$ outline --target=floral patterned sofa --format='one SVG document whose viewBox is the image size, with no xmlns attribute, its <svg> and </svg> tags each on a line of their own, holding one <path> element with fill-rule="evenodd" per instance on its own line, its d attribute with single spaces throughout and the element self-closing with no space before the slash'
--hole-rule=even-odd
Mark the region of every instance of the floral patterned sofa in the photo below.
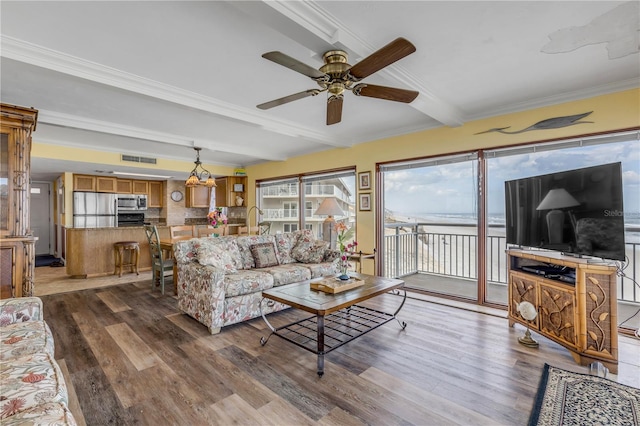
<svg viewBox="0 0 640 426">
<path fill-rule="evenodd" d="M 177 265 L 177 280 L 178 306 L 184 312 L 208 327 L 211 334 L 220 332 L 221 327 L 251 319 L 260 316 L 261 291 L 274 287 L 339 273 L 339 251 L 328 249 L 328 242 L 315 239 L 309 229 L 295 232 L 272 235 L 252 235 L 197 238 L 178 242 L 174 246 L 174 253 Z M 284 309 L 288 306 L 276 302 L 262 305 L 265 314 Z"/>
<path fill-rule="evenodd" d="M 67 407 L 68 395 L 63 376 L 57 363 L 54 358 L 54 346 L 52 334 L 47 324 L 42 318 L 43 312 L 41 300 L 35 296 L 0 300 L 0 424 L 5 425 L 42 424 L 75 425 L 76 421 Z"/>
</svg>

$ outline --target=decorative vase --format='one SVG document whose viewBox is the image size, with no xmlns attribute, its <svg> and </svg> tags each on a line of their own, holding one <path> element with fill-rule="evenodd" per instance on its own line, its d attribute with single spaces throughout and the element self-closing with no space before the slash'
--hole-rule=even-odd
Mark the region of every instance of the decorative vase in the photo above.
<svg viewBox="0 0 640 426">
<path fill-rule="evenodd" d="M 345 281 L 350 279 L 350 276 L 348 274 L 344 273 L 343 273 L 337 277 L 341 280 L 345 280 Z"/>
</svg>

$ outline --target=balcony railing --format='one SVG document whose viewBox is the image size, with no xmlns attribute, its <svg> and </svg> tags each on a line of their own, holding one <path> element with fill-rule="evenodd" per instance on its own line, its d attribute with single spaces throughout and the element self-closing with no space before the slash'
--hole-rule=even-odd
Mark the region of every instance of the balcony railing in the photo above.
<svg viewBox="0 0 640 426">
<path fill-rule="evenodd" d="M 458 224 L 410 223 L 386 223 L 385 231 L 383 259 L 384 263 L 384 277 L 401 277 L 418 273 L 425 273 L 465 279 L 477 279 L 477 254 L 478 236 L 473 234 L 476 225 Z M 629 262 L 624 272 L 625 277 L 618 277 L 618 301 L 640 302 L 640 291 L 634 283 L 639 281 L 640 243 L 626 243 L 626 252 Z M 488 235 L 486 251 L 487 259 L 487 282 L 507 285 L 507 268 L 505 251 L 507 248 L 506 237 L 498 235 Z M 461 229 L 459 233 L 441 232 L 423 232 L 424 226 L 455 228 Z M 490 226 L 490 230 L 504 230 L 504 226 Z"/>
</svg>

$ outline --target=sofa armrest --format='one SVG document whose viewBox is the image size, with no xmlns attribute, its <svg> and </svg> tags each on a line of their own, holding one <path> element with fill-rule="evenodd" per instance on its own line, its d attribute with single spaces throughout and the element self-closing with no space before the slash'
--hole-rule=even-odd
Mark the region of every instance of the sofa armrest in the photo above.
<svg viewBox="0 0 640 426">
<path fill-rule="evenodd" d="M 178 281 L 177 285 L 178 299 L 178 306 L 182 311 L 208 327 L 211 333 L 223 326 L 224 316 L 224 309 L 225 291 L 223 283 L 225 274 L 224 269 L 201 265 L 196 262 L 178 263 Z"/>
<path fill-rule="evenodd" d="M 19 298 L 0 299 L 0 326 L 5 326 L 11 324 L 22 322 L 43 320 L 43 307 L 41 299 L 37 297 L 19 297 Z"/>
</svg>

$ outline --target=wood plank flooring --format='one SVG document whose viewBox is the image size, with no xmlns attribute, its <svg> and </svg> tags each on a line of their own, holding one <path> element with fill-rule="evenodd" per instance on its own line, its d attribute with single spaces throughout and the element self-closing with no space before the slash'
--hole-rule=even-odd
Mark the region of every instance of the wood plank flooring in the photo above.
<svg viewBox="0 0 640 426">
<path fill-rule="evenodd" d="M 409 324 L 403 332 L 395 320 L 326 355 L 324 377 L 316 375 L 316 356 L 273 335 L 264 347 L 259 340 L 269 332 L 261 318 L 225 328 L 217 335 L 209 335 L 205 327 L 179 312 L 175 297 L 152 290 L 149 281 L 42 296 L 46 319 L 54 334 L 56 357 L 64 367 L 73 401 L 77 400 L 79 422 L 91 425 L 228 425 L 232 424 L 249 425 L 522 425 L 527 423 L 544 363 L 583 373 L 589 370 L 576 364 L 564 348 L 534 333 L 541 346 L 537 350 L 525 347 L 516 342 L 525 330 L 518 325 L 511 329 L 502 314 L 490 315 L 409 298 L 398 317 Z M 608 378 L 640 388 L 640 340 L 620 336 L 620 372 Z M 369 306 L 393 312 L 400 302 L 400 297 L 386 294 L 369 301 Z M 276 327 L 309 314 L 290 309 L 269 316 Z"/>
</svg>

